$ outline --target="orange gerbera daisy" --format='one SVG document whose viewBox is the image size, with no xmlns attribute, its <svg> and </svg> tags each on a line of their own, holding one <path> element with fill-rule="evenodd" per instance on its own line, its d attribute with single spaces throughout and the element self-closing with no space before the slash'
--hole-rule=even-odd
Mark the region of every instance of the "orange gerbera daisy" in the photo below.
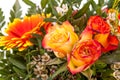
<svg viewBox="0 0 120 80">
<path fill-rule="evenodd" d="M 14 20 L 13 22 L 8 24 L 8 26 L 5 31 L 7 34 L 7 36 L 1 36 L 0 39 L 0 46 L 4 46 L 5 47 L 3 48 L 8 50 L 12 48 L 16 47 L 20 50 L 18 51 L 21 51 L 28 47 L 28 46 L 32 46 L 34 44 L 29 41 L 29 39 L 33 36 L 30 34 L 34 33 L 38 34 L 42 34 L 42 32 L 40 32 L 40 29 L 42 25 L 43 27 L 49 24 L 48 22 L 44 22 L 44 18 L 47 17 L 50 17 L 50 15 L 46 15 L 46 16 L 44 14 L 40 15 L 41 14 L 35 14 L 37 15 L 33 15 L 30 17 L 25 16 L 23 20 L 17 19 L 19 18 L 14 19 Z"/>
</svg>

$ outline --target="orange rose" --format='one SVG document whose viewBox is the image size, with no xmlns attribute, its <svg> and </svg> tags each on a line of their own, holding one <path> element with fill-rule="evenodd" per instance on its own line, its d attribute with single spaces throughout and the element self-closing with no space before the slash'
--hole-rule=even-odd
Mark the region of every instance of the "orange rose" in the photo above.
<svg viewBox="0 0 120 80">
<path fill-rule="evenodd" d="M 112 35 L 110 35 L 107 40 L 108 42 L 108 46 L 106 48 L 102 48 L 102 52 L 106 52 L 117 49 L 118 47 L 119 41 L 117 37 Z"/>
<path fill-rule="evenodd" d="M 65 22 L 61 25 L 59 25 L 57 24 L 48 28 L 47 33 L 44 38 L 42 42 L 42 45 L 44 48 L 53 50 L 56 56 L 61 58 L 66 56 L 67 53 L 68 55 L 71 51 L 73 47 L 73 46 L 76 42 L 77 40 L 78 42 L 78 37 L 76 33 L 75 34 L 74 29 L 72 25 L 67 21 Z"/>
<path fill-rule="evenodd" d="M 89 20 L 88 19 L 88 23 L 87 26 L 95 32 L 98 33 L 110 33 L 110 26 L 106 23 L 108 22 L 103 21 L 105 20 L 99 16 L 91 16 Z"/>
<path fill-rule="evenodd" d="M 75 74 L 82 71 L 87 69 L 89 67 L 100 57 L 101 53 L 101 46 L 100 45 L 97 41 L 90 39 L 91 40 L 87 39 L 89 40 L 85 40 L 81 42 L 80 40 L 76 45 L 75 45 L 71 54 L 68 54 L 67 58 L 68 62 L 68 67 L 71 73 L 74 74 Z"/>
<path fill-rule="evenodd" d="M 112 50 L 115 50 L 118 46 L 118 40 L 114 35 L 113 37 L 110 33 L 110 26 L 106 23 L 108 22 L 103 21 L 105 20 L 99 16 L 94 16 L 90 17 L 90 19 L 88 21 L 87 27 L 85 28 L 88 28 L 92 30 L 94 37 L 93 35 L 93 39 L 97 41 L 101 44 L 103 48 L 102 51 L 105 52 Z M 110 42 L 113 41 L 115 42 Z"/>
</svg>

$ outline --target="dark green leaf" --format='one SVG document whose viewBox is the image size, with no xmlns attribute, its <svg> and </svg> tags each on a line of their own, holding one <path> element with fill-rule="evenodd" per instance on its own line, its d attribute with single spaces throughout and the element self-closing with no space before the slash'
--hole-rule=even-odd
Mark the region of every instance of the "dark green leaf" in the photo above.
<svg viewBox="0 0 120 80">
<path fill-rule="evenodd" d="M 41 0 L 41 7 L 44 9 L 46 6 L 48 2 L 48 0 Z"/>
<path fill-rule="evenodd" d="M 25 70 L 26 68 L 24 64 L 20 61 L 14 58 L 10 57 L 9 60 L 12 64 L 21 69 Z"/>
<path fill-rule="evenodd" d="M 108 6 L 108 10 L 110 7 L 111 9 L 115 0 L 109 0 L 106 5 Z"/>
<path fill-rule="evenodd" d="M 72 14 L 72 8 L 69 8 L 66 14 L 67 19 L 69 19 L 69 18 Z"/>
<path fill-rule="evenodd" d="M 8 75 L 9 73 L 10 72 L 4 69 L 0 69 L 0 74 L 3 75 Z"/>
<path fill-rule="evenodd" d="M 57 20 L 58 19 L 50 18 L 45 18 L 44 21 L 49 22 L 56 22 Z"/>
<path fill-rule="evenodd" d="M 107 65 L 107 64 L 99 60 L 97 62 L 96 60 L 95 67 L 101 69 L 106 67 Z"/>
<path fill-rule="evenodd" d="M 15 67 L 13 67 L 13 69 L 19 76 L 24 77 L 26 76 L 25 72 L 24 72 L 21 70 Z"/>
<path fill-rule="evenodd" d="M 4 52 L 0 52 L 0 60 L 4 59 Z"/>
<path fill-rule="evenodd" d="M 54 2 L 51 1 L 53 0 L 49 0 L 49 4 L 52 10 L 53 15 L 57 17 L 59 16 L 55 8 Z"/>
<path fill-rule="evenodd" d="M 104 6 L 104 0 L 98 0 L 98 5 L 102 7 L 103 4 Z"/>
<path fill-rule="evenodd" d="M 94 0 L 91 0 L 91 3 L 93 10 L 96 10 L 98 5 L 96 3 Z"/>
<path fill-rule="evenodd" d="M 74 17 L 75 19 L 80 17 L 86 13 L 89 8 L 90 4 L 90 1 L 88 1 L 78 12 Z"/>
<path fill-rule="evenodd" d="M 98 6 L 96 10 L 97 15 L 101 15 L 102 14 L 101 9 L 102 8 Z"/>
</svg>

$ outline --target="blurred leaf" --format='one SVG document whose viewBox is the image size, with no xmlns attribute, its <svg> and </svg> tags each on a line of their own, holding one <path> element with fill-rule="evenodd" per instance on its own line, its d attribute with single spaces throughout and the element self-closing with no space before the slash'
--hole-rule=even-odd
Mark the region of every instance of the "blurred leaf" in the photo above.
<svg viewBox="0 0 120 80">
<path fill-rule="evenodd" d="M 64 62 L 65 61 L 63 61 L 58 58 L 55 58 L 51 60 L 46 63 L 46 65 L 47 65 L 60 64 Z"/>
<path fill-rule="evenodd" d="M 92 76 L 93 72 L 89 67 L 87 70 L 81 72 L 82 74 L 88 78 L 88 80 L 92 80 Z"/>
<path fill-rule="evenodd" d="M 80 18 L 72 20 L 71 22 L 73 25 L 77 25 L 78 29 L 79 30 L 76 30 L 76 27 L 75 30 L 76 31 L 80 32 L 79 33 L 83 31 L 84 27 L 84 25 L 85 25 L 87 20 L 87 16 L 85 15 L 81 16 Z"/>
<path fill-rule="evenodd" d="M 111 0 L 107 1 L 106 6 L 107 4 L 108 8 L 112 8 L 113 4 L 115 0 Z"/>
<path fill-rule="evenodd" d="M 116 62 L 120 62 L 120 50 L 116 50 L 116 51 L 111 52 L 113 53 L 107 53 L 103 55 L 100 59 L 102 61 L 108 64 L 110 64 Z"/>
<path fill-rule="evenodd" d="M 84 5 L 77 13 L 74 17 L 75 19 L 80 17 L 86 13 L 89 8 L 90 4 L 91 1 L 89 1 L 85 4 Z"/>
<path fill-rule="evenodd" d="M 19 11 L 17 10 L 21 9 L 21 7 L 18 0 L 16 0 L 15 5 L 14 3 L 13 10 L 15 11 Z"/>
<path fill-rule="evenodd" d="M 32 7 L 36 7 L 36 4 L 29 0 L 23 0 L 24 3 Z"/>
<path fill-rule="evenodd" d="M 97 16 L 98 15 L 101 15 L 102 14 L 101 9 L 101 5 L 103 5 L 101 1 L 103 0 L 100 0 L 99 0 L 99 4 L 98 6 L 94 0 L 91 0 L 91 4 L 94 11 L 96 11 Z M 103 1 L 103 2 L 104 2 L 105 1 Z"/>
<path fill-rule="evenodd" d="M 58 19 L 50 18 L 45 18 L 44 21 L 49 22 L 56 22 L 57 20 Z"/>
<path fill-rule="evenodd" d="M 67 64 L 66 63 L 64 64 L 53 74 L 50 78 L 53 79 L 59 74 L 67 70 Z"/>
<path fill-rule="evenodd" d="M 66 14 L 68 20 L 71 16 L 72 14 L 72 8 L 69 8 Z"/>
<path fill-rule="evenodd" d="M 4 15 L 3 17 L 3 12 L 1 8 L 0 9 L 0 31 L 1 29 L 5 24 L 7 22 L 4 21 L 5 17 Z"/>
<path fill-rule="evenodd" d="M 25 66 L 22 62 L 17 59 L 10 57 L 9 60 L 12 64 L 21 69 L 25 70 L 27 68 Z"/>
<path fill-rule="evenodd" d="M 41 0 L 41 7 L 44 9 L 46 6 L 48 2 L 48 0 Z"/>
<path fill-rule="evenodd" d="M 39 7 L 36 6 L 36 4 L 29 0 L 23 0 L 23 2 L 29 6 L 30 6 L 30 9 L 29 7 L 26 15 L 29 16 L 33 15 L 34 14 L 40 13 Z"/>
<path fill-rule="evenodd" d="M 6 75 L 10 74 L 9 71 L 8 71 L 4 69 L 0 69 L 0 74 L 2 75 Z"/>
<path fill-rule="evenodd" d="M 17 18 L 21 18 L 22 12 L 20 9 L 21 9 L 21 7 L 18 0 L 16 0 L 16 1 L 13 6 L 13 10 L 10 10 L 10 17 L 9 18 L 12 23 L 14 19 Z"/>
<path fill-rule="evenodd" d="M 98 0 L 98 4 L 101 8 L 103 4 L 104 6 L 104 0 Z"/>
<path fill-rule="evenodd" d="M 6 80 L 4 78 L 0 78 L 0 80 Z"/>
<path fill-rule="evenodd" d="M 25 77 L 26 75 L 23 71 L 15 67 L 13 67 L 13 70 L 21 77 Z"/>
<path fill-rule="evenodd" d="M 105 68 L 107 65 L 107 64 L 99 60 L 95 62 L 95 67 L 101 69 Z"/>
<path fill-rule="evenodd" d="M 20 80 L 17 76 L 13 76 L 13 80 Z"/>
<path fill-rule="evenodd" d="M 51 0 L 49 0 L 49 4 L 52 10 L 53 15 L 57 17 L 59 16 L 55 8 L 57 3 L 55 1 Z"/>
<path fill-rule="evenodd" d="M 29 8 L 28 9 L 28 13 L 25 15 L 30 16 L 34 14 L 37 14 L 36 7 L 31 7 Z"/>
<path fill-rule="evenodd" d="M 38 34 L 32 34 L 34 38 L 35 37 L 36 38 L 38 47 L 40 48 L 38 49 L 41 49 L 41 45 L 42 37 Z"/>
<path fill-rule="evenodd" d="M 4 52 L 0 52 L 0 60 L 4 59 Z"/>
<path fill-rule="evenodd" d="M 101 15 L 102 14 L 101 7 L 99 5 L 96 10 L 97 15 Z"/>
</svg>

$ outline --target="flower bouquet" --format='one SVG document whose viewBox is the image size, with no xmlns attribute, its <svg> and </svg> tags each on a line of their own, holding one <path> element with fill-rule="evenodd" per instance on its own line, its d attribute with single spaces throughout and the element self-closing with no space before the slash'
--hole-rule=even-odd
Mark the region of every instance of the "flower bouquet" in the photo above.
<svg viewBox="0 0 120 80">
<path fill-rule="evenodd" d="M 10 10 L 10 16 L 8 24 L 6 23 L 4 14 L 0 8 L 0 30 L 1 28 L 0 37 L 0 80 L 120 80 L 119 72 L 120 66 L 120 15 L 119 11 L 120 5 L 120 0 L 98 0 L 97 2 L 93 0 L 87 0 L 83 6 L 83 0 L 41 0 L 39 5 L 37 5 L 33 2 L 29 0 L 23 0 L 24 3 L 29 6 L 27 13 L 21 18 L 22 13 L 21 6 L 18 0 L 13 4 L 13 9 Z"/>
</svg>

